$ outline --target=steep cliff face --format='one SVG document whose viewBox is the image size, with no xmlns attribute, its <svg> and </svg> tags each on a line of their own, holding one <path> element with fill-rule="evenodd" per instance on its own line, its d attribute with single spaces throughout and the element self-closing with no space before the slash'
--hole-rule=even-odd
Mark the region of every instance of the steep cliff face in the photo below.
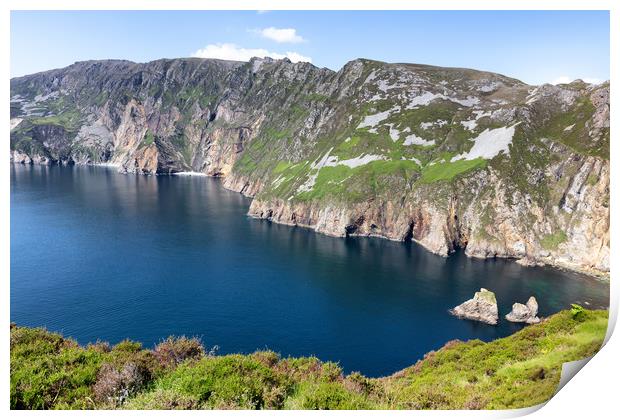
<svg viewBox="0 0 620 420">
<path fill-rule="evenodd" d="M 446 255 L 461 246 L 472 257 L 515 257 L 525 264 L 547 263 L 599 273 L 609 272 L 609 83 L 594 86 L 578 81 L 567 85 L 534 87 L 501 75 L 478 71 L 407 64 L 388 64 L 359 58 L 337 72 L 287 60 L 253 59 L 248 63 L 201 59 L 178 59 L 139 64 L 123 61 L 94 61 L 11 80 L 11 157 L 14 162 L 57 164 L 114 164 L 123 172 L 162 174 L 191 171 L 224 177 L 224 186 L 254 198 L 248 214 L 286 224 L 306 226 L 329 235 L 374 235 L 396 240 L 415 240 L 433 252 Z"/>
</svg>

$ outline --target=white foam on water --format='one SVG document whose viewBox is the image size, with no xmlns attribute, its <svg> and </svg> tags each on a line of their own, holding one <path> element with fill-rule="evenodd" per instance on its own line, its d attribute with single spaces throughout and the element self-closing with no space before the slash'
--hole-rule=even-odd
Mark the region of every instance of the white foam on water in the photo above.
<svg viewBox="0 0 620 420">
<path fill-rule="evenodd" d="M 89 164 L 93 166 L 108 167 L 118 168 L 122 166 L 121 165 L 117 163 L 106 162 L 103 162 L 99 163 L 95 163 Z"/>
<path fill-rule="evenodd" d="M 172 175 L 181 176 L 199 176 L 204 177 L 208 176 L 207 174 L 199 172 L 189 171 L 182 171 L 180 172 L 176 172 L 172 173 Z"/>
</svg>

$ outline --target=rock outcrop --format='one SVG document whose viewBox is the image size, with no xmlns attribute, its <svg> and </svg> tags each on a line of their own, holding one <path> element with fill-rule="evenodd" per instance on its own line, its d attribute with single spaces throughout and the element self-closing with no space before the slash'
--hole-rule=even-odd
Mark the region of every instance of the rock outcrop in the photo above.
<svg viewBox="0 0 620 420">
<path fill-rule="evenodd" d="M 538 304 L 534 296 L 530 297 L 525 305 L 520 303 L 514 303 L 512 309 L 510 313 L 505 316 L 506 320 L 517 323 L 522 323 L 533 324 L 541 322 L 537 315 L 538 311 Z"/>
<path fill-rule="evenodd" d="M 248 214 L 285 224 L 305 226 L 332 236 L 377 236 L 399 241 L 412 240 L 443 256 L 463 247 L 467 255 L 478 258 L 511 257 L 529 265 L 550 264 L 607 276 L 609 272 L 610 238 L 609 223 L 609 82 L 594 86 L 580 81 L 564 85 L 530 86 L 507 76 L 474 70 L 410 64 L 391 64 L 365 59 L 352 60 L 337 72 L 304 63 L 254 58 L 247 63 L 193 58 L 136 63 L 120 60 L 89 61 L 11 80 L 11 160 L 26 164 L 109 164 L 123 172 L 159 174 L 192 171 L 223 178 L 224 186 L 254 198 Z"/>
<path fill-rule="evenodd" d="M 476 292 L 473 298 L 455 307 L 449 311 L 451 314 L 460 318 L 483 322 L 492 325 L 496 325 L 498 322 L 498 308 L 496 298 L 494 293 L 483 288 L 481 288 L 479 292 Z"/>
</svg>

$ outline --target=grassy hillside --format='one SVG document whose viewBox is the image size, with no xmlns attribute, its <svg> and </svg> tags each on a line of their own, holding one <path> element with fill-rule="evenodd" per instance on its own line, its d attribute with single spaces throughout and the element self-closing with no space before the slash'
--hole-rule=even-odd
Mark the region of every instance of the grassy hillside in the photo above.
<svg viewBox="0 0 620 420">
<path fill-rule="evenodd" d="M 313 358 L 282 358 L 274 352 L 262 351 L 247 355 L 235 354 L 220 356 L 205 350 L 197 339 L 169 338 L 151 350 L 142 348 L 139 343 L 124 341 L 112 347 L 103 342 L 81 347 L 74 341 L 43 329 L 11 326 L 11 376 L 10 405 L 12 409 L 91 409 L 95 408 L 162 409 L 242 408 L 247 409 L 490 409 L 526 407 L 546 401 L 553 395 L 559 381 L 562 363 L 591 356 L 600 348 L 607 328 L 608 311 L 590 311 L 575 308 L 555 315 L 540 324 L 529 326 L 514 335 L 488 343 L 475 340 L 467 342 L 453 341 L 437 351 L 430 352 L 413 366 L 384 378 L 367 378 L 357 372 L 345 376 L 338 365 Z"/>
</svg>

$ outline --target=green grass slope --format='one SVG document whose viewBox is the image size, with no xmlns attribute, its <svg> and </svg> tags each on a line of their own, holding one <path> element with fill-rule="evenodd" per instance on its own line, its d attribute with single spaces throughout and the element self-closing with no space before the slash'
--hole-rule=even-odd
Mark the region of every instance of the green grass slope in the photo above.
<svg viewBox="0 0 620 420">
<path fill-rule="evenodd" d="M 368 378 L 358 373 L 344 375 L 338 365 L 313 358 L 282 358 L 272 351 L 261 351 L 246 355 L 236 354 L 217 356 L 204 350 L 198 340 L 185 338 L 167 339 L 151 350 L 143 349 L 139 343 L 125 341 L 112 347 L 103 342 L 81 347 L 74 341 L 42 329 L 11 326 L 11 358 L 10 405 L 12 409 L 223 409 L 497 409 L 526 407 L 541 403 L 551 398 L 559 382 L 562 363 L 591 356 L 601 347 L 607 327 L 608 311 L 591 311 L 576 308 L 553 315 L 540 324 L 529 326 L 514 335 L 488 343 L 477 340 L 467 342 L 453 341 L 436 351 L 431 352 L 413 366 L 384 378 Z"/>
</svg>

